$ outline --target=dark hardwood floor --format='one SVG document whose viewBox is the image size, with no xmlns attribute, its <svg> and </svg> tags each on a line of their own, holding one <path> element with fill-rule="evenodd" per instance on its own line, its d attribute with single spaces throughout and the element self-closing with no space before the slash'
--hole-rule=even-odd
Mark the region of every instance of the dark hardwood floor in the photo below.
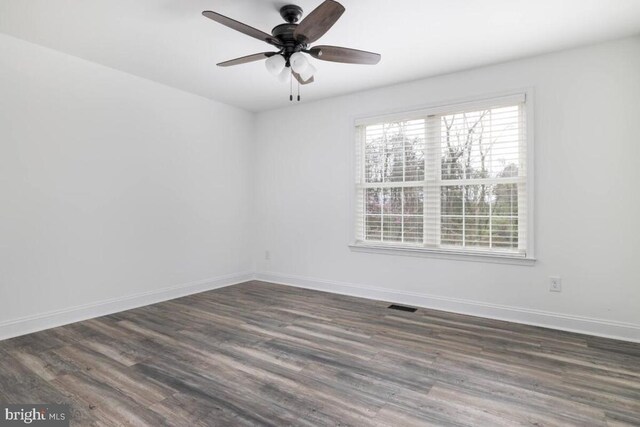
<svg viewBox="0 0 640 427">
<path fill-rule="evenodd" d="M 640 345 L 425 309 L 412 313 L 389 310 L 386 303 L 258 282 L 249 282 L 0 342 L 0 403 L 70 403 L 73 408 L 73 425 L 227 426 L 240 425 L 308 426 L 337 425 L 382 425 L 563 426 L 640 425 Z"/>
</svg>

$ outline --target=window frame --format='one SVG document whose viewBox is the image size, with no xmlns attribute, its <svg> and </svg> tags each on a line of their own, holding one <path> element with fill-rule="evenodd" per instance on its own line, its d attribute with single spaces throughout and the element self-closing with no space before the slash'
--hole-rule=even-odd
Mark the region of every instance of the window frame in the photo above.
<svg viewBox="0 0 640 427">
<path fill-rule="evenodd" d="M 400 109 L 363 116 L 353 116 L 351 122 L 351 139 L 348 145 L 351 175 L 350 180 L 350 192 L 349 215 L 350 221 L 348 246 L 352 251 L 357 252 L 412 256 L 513 264 L 520 265 L 535 265 L 534 247 L 534 177 L 534 97 L 532 88 L 518 90 L 419 106 L 414 108 Z M 525 254 L 483 249 L 443 248 L 433 248 L 403 243 L 392 243 L 357 241 L 356 224 L 358 220 L 358 212 L 356 204 L 359 181 L 358 172 L 363 165 L 355 164 L 359 157 L 356 152 L 360 146 L 360 130 L 362 125 L 393 121 L 408 120 L 446 113 L 452 110 L 461 109 L 485 108 L 488 103 L 509 103 L 511 99 L 515 103 L 524 101 L 526 144 L 526 161 L 527 165 L 526 186 L 527 199 L 526 244 Z M 425 173 L 425 197 L 427 192 L 428 158 Z M 441 187 L 436 185 L 438 192 Z"/>
</svg>

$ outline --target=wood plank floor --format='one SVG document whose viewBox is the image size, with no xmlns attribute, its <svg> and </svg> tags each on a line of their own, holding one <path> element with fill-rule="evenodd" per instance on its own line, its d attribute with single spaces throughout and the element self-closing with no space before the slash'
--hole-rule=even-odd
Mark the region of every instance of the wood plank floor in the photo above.
<svg viewBox="0 0 640 427">
<path fill-rule="evenodd" d="M 412 313 L 389 310 L 386 303 L 258 282 L 249 282 L 0 342 L 0 403 L 70 403 L 73 408 L 73 425 L 227 426 L 244 425 L 304 426 L 343 425 L 366 426 L 458 425 L 475 426 L 608 426 L 640 425 L 640 345 L 425 309 Z"/>
</svg>

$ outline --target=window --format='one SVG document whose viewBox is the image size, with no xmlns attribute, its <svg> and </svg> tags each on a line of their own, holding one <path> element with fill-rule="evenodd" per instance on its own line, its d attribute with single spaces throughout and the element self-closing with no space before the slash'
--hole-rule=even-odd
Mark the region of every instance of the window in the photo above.
<svg viewBox="0 0 640 427">
<path fill-rule="evenodd" d="M 527 151 L 525 95 L 510 97 L 366 120 L 357 122 L 356 245 L 392 247 L 527 258 L 528 242 Z"/>
</svg>

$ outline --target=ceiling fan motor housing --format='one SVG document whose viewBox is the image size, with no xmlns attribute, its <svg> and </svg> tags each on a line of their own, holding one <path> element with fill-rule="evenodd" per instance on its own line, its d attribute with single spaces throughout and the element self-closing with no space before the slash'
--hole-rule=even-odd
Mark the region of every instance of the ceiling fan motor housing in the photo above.
<svg viewBox="0 0 640 427">
<path fill-rule="evenodd" d="M 282 43 L 281 52 L 280 52 L 285 58 L 287 62 L 287 66 L 289 66 L 289 58 L 293 53 L 305 50 L 308 46 L 305 41 L 295 37 L 294 33 L 298 25 L 297 23 L 300 19 L 303 12 L 302 8 L 296 5 L 286 5 L 280 8 L 280 14 L 287 23 L 278 25 L 272 29 L 272 36 L 278 39 Z"/>
<path fill-rule="evenodd" d="M 287 57 L 294 53 L 302 50 L 307 48 L 307 44 L 300 40 L 295 38 L 294 34 L 297 24 L 281 24 L 273 28 L 272 33 L 273 37 L 277 38 L 282 44 L 282 54 Z"/>
</svg>

